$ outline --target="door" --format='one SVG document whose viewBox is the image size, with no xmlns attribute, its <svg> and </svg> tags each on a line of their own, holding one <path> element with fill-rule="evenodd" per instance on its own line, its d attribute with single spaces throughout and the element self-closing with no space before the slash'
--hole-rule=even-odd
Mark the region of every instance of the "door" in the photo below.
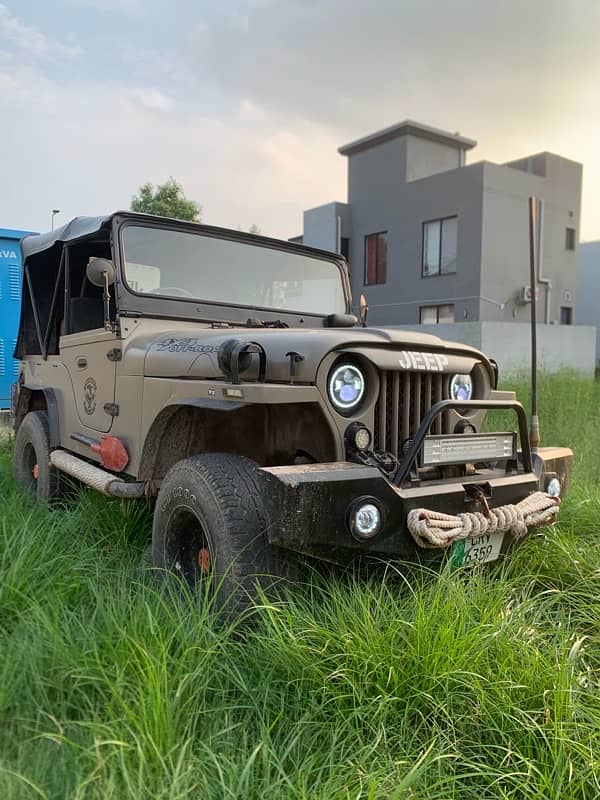
<svg viewBox="0 0 600 800">
<path fill-rule="evenodd" d="M 114 332 L 97 329 L 64 336 L 60 338 L 60 354 L 71 378 L 75 415 L 69 415 L 75 424 L 101 432 L 108 432 L 111 428 L 114 417 L 118 412 L 115 406 L 115 394 L 116 366 L 115 349 L 119 347 L 120 341 Z M 76 430 L 64 432 L 68 435 Z"/>
</svg>

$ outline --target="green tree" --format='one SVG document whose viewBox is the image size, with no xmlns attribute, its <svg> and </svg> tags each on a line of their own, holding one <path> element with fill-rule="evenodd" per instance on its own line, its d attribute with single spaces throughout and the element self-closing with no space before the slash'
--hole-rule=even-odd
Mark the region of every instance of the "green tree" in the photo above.
<svg viewBox="0 0 600 800">
<path fill-rule="evenodd" d="M 186 198 L 181 184 L 171 177 L 165 183 L 155 186 L 149 182 L 142 185 L 132 199 L 130 207 L 132 211 L 150 214 L 188 221 L 197 222 L 201 221 L 201 215 L 202 207 L 194 201 Z"/>
</svg>

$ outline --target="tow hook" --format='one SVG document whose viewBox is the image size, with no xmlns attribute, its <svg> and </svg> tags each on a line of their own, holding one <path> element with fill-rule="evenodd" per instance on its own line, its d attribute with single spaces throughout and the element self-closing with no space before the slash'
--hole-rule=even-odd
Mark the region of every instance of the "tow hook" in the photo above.
<svg viewBox="0 0 600 800">
<path fill-rule="evenodd" d="M 465 502 L 474 501 L 479 502 L 481 506 L 482 512 L 486 518 L 490 518 L 491 514 L 487 499 L 490 498 L 492 493 L 490 484 L 486 482 L 481 484 L 468 484 L 464 486 L 465 492 Z"/>
</svg>

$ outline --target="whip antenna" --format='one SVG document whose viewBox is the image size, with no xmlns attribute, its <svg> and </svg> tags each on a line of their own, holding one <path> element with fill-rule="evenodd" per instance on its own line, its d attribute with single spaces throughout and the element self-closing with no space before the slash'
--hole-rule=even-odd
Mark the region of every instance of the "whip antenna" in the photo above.
<svg viewBox="0 0 600 800">
<path fill-rule="evenodd" d="M 536 282 L 538 250 L 537 245 L 537 234 L 538 230 L 537 217 L 537 199 L 533 196 L 529 196 L 529 248 L 530 262 L 531 320 L 531 416 L 529 437 L 531 449 L 535 451 L 540 445 L 540 433 L 537 404 L 537 341 L 536 318 Z"/>
</svg>

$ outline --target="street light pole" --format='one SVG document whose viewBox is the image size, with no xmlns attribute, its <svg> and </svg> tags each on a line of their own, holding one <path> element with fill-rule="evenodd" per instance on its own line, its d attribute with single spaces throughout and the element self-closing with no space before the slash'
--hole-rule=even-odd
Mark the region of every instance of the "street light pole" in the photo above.
<svg viewBox="0 0 600 800">
<path fill-rule="evenodd" d="M 54 230 L 54 219 L 56 215 L 60 213 L 60 209 L 53 209 L 51 213 L 51 230 Z"/>
</svg>

